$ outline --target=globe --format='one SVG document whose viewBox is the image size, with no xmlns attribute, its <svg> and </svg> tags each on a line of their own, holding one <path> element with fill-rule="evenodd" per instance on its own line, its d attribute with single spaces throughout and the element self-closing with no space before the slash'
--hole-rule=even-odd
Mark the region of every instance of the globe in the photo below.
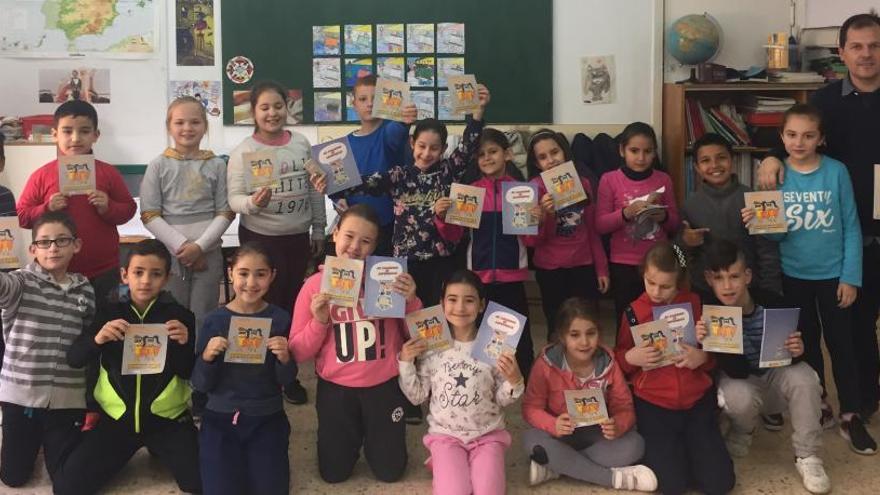
<svg viewBox="0 0 880 495">
<path fill-rule="evenodd" d="M 687 15 L 675 20 L 668 28 L 666 32 L 666 45 L 669 52 L 676 60 L 685 65 L 694 65 L 706 62 L 716 55 L 719 49 L 721 41 L 722 29 L 716 20 L 708 13 Z"/>
</svg>

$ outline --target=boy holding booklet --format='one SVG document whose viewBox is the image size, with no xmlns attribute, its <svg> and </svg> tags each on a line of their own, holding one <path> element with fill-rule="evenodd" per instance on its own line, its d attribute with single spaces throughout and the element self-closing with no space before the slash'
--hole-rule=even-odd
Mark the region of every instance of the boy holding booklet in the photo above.
<svg viewBox="0 0 880 495">
<path fill-rule="evenodd" d="M 793 429 L 792 442 L 796 457 L 795 464 L 806 489 L 812 493 L 827 493 L 831 487 L 821 459 L 817 455 L 822 443 L 821 438 L 822 429 L 818 419 L 821 413 L 821 388 L 817 375 L 806 362 L 800 361 L 805 349 L 799 332 L 793 331 L 785 341 L 784 347 L 792 356 L 792 365 L 772 368 L 761 368 L 762 340 L 770 329 L 765 327 L 765 309 L 784 307 L 780 297 L 769 291 L 748 288 L 752 278 L 752 270 L 747 266 L 745 253 L 730 241 L 721 241 L 712 245 L 705 253 L 705 278 L 718 302 L 726 306 L 742 307 L 743 313 L 743 355 L 715 353 L 720 373 L 718 386 L 724 399 L 724 407 L 731 420 L 731 428 L 726 437 L 727 450 L 735 457 L 747 456 L 763 402 L 771 394 L 783 398 L 788 405 Z M 705 323 L 699 320 L 696 324 L 697 337 L 701 341 L 707 332 Z"/>
</svg>

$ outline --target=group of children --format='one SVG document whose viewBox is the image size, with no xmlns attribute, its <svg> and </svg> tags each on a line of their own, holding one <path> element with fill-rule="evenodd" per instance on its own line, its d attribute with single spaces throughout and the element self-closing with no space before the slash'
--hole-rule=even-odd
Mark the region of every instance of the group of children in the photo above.
<svg viewBox="0 0 880 495">
<path fill-rule="evenodd" d="M 332 233 L 332 255 L 360 261 L 375 253 L 407 258 L 408 268 L 392 286 L 406 301 L 406 313 L 441 303 L 455 343 L 447 351 L 427 353 L 424 340 L 411 339 L 403 319 L 367 316 L 362 308 L 335 307 L 321 290 L 321 271 L 304 280 L 308 258 L 324 251 L 326 179 L 306 171 L 311 146 L 302 135 L 285 129 L 287 92 L 275 82 L 258 82 L 250 94 L 256 131 L 231 152 L 228 163 L 199 147 L 208 126 L 204 108 L 198 100 L 182 97 L 169 106 L 166 125 L 174 144 L 148 166 L 141 189 L 141 219 L 156 239 L 134 244 L 120 268 L 116 226 L 132 218 L 136 206 L 114 167 L 96 160 L 97 189 L 87 195 L 60 194 L 56 160 L 32 174 L 16 208 L 21 226 L 33 229 L 32 264 L 0 277 L 0 295 L 6 352 L 0 377 L 3 435 L 0 480 L 12 487 L 28 482 L 40 446 L 56 493 L 91 493 L 105 485 L 143 445 L 169 467 L 182 491 L 211 493 L 287 493 L 290 480 L 288 445 L 290 428 L 281 397 L 307 400 L 296 379 L 297 364 L 314 358 L 317 376 L 317 453 L 320 476 L 331 484 L 349 479 L 361 452 L 378 480 L 400 480 L 407 466 L 406 423 L 416 415 L 412 406 L 429 400 L 427 446 L 435 493 L 504 493 L 504 455 L 511 442 L 502 409 L 522 397 L 522 413 L 530 428 L 523 435 L 533 485 L 562 475 L 609 488 L 682 493 L 690 488 L 724 494 L 736 484 L 730 456 L 746 456 L 758 419 L 778 425 L 788 405 L 797 469 L 811 493 L 831 490 L 819 453 L 822 427 L 835 421 L 823 394 L 819 328 L 824 329 L 840 400 L 841 432 L 859 454 L 877 452 L 860 414 L 847 311 L 860 284 L 861 243 L 849 179 L 842 164 L 816 153 L 822 137 L 821 115 L 803 104 L 787 111 L 782 137 L 789 156 L 784 187 L 790 232 L 769 239 L 747 235 L 754 213 L 742 200 L 746 189 L 731 172 L 732 146 L 715 134 L 694 144 L 695 166 L 703 182 L 678 213 L 670 177 L 656 168 L 657 136 L 648 124 L 632 123 L 619 138 L 621 167 L 600 177 L 596 189 L 583 172 L 580 181 L 589 199 L 558 210 L 538 174 L 573 160 L 566 137 L 547 128 L 534 134 L 528 144 L 528 176 L 538 189 L 538 235 L 505 235 L 501 227 L 502 183 L 526 178 L 512 163 L 508 138 L 482 123 L 490 92 L 479 85 L 479 109 L 469 116 L 460 144 L 446 156 L 447 127 L 432 118 L 415 123 L 415 107 L 405 107 L 403 124 L 371 116 L 376 78 L 359 78 L 353 97 L 362 127 L 349 138 L 364 184 L 332 196 L 340 214 Z M 683 343 L 673 365 L 655 368 L 661 353 L 646 342 L 634 342 L 630 327 L 653 320 L 654 307 L 687 302 L 692 306 L 699 341 L 707 334 L 701 316 L 702 302 L 743 308 L 744 355 L 713 354 Z M 548 324 L 548 345 L 535 356 L 528 325 L 513 356 L 503 353 L 494 368 L 471 357 L 481 314 L 490 300 L 528 316 L 524 282 L 528 277 L 527 247 L 534 248 L 533 262 Z M 150 376 L 121 373 L 124 336 L 133 324 L 165 325 L 169 343 L 164 371 Z M 59 155 L 89 154 L 99 135 L 94 107 L 75 100 L 57 108 L 54 129 Z M 786 342 L 795 364 L 767 371 L 758 364 L 765 308 L 801 307 L 800 325 Z M 264 362 L 260 365 L 225 362 L 230 324 L 236 316 L 271 320 Z M 486 190 L 480 228 L 469 230 L 445 222 L 451 184 L 464 181 Z M 578 427 L 566 410 L 565 390 L 602 389 L 610 418 L 598 426 Z M 244 176 L 243 153 L 273 149 L 282 167 L 278 187 L 249 191 Z M 235 299 L 217 308 L 217 287 L 224 272 L 218 241 L 236 212 L 241 215 L 240 247 L 228 263 Z M 611 291 L 620 327 L 614 350 L 600 343 L 595 301 Z M 720 404 L 730 419 L 730 431 L 722 437 L 716 412 Z M 601 235 L 610 235 L 610 260 L 602 244 Z M 455 253 L 466 242 L 465 264 Z M 198 430 L 189 405 L 202 420 Z"/>
</svg>

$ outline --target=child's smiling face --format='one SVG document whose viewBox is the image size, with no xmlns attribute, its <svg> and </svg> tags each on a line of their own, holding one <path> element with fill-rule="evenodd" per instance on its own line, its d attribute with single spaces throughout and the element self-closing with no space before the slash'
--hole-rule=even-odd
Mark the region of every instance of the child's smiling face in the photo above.
<svg viewBox="0 0 880 495">
<path fill-rule="evenodd" d="M 437 133 L 431 130 L 426 130 L 419 133 L 417 137 L 411 140 L 411 145 L 413 150 L 414 164 L 419 168 L 423 170 L 428 168 L 432 165 L 440 160 L 446 147 L 446 143 L 441 143 L 441 136 Z"/>
<path fill-rule="evenodd" d="M 486 177 L 497 178 L 504 175 L 507 161 L 512 158 L 510 150 L 502 148 L 498 143 L 488 141 L 480 145 L 478 152 L 478 165 L 480 170 Z"/>
</svg>

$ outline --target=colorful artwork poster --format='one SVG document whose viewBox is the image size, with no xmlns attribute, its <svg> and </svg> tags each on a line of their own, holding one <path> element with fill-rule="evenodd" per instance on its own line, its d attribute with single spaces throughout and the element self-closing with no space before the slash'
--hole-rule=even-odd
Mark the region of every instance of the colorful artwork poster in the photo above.
<svg viewBox="0 0 880 495">
<path fill-rule="evenodd" d="M 373 73 L 373 60 L 370 58 L 346 58 L 344 62 L 344 75 L 345 85 L 348 87 L 353 87 L 359 78 L 369 75 Z"/>
<path fill-rule="evenodd" d="M 321 143 L 312 147 L 311 154 L 312 159 L 317 162 L 321 170 L 321 174 L 325 176 L 327 187 L 325 194 L 330 195 L 360 185 L 362 181 L 347 135 L 343 137 Z"/>
<path fill-rule="evenodd" d="M 404 57 L 379 57 L 377 60 L 377 75 L 382 78 L 403 81 L 405 80 L 406 61 Z"/>
<path fill-rule="evenodd" d="M 405 317 L 406 303 L 405 296 L 393 290 L 393 285 L 399 275 L 407 271 L 407 258 L 399 258 L 376 256 L 368 256 L 366 260 L 363 307 L 364 313 L 370 316 L 393 318 L 401 318 Z"/>
<path fill-rule="evenodd" d="M 420 87 L 432 87 L 435 83 L 435 57 L 407 57 L 407 80 L 411 86 Z"/>
<path fill-rule="evenodd" d="M 477 333 L 474 346 L 471 354 L 473 358 L 488 364 L 493 367 L 502 353 L 514 354 L 526 322 L 525 316 L 490 300 L 484 314 L 483 319 Z"/>
<path fill-rule="evenodd" d="M 661 352 L 661 360 L 653 365 L 642 367 L 646 371 L 670 365 L 674 363 L 674 358 L 678 355 L 678 351 L 676 347 L 672 342 L 672 337 L 666 320 L 660 319 L 633 326 L 631 328 L 631 333 L 636 346 L 642 345 L 643 342 L 647 342 L 649 346 L 653 347 Z"/>
<path fill-rule="evenodd" d="M 743 354 L 743 341 L 742 308 L 730 306 L 703 305 L 703 316 L 707 329 L 707 336 L 702 340 L 703 351 L 735 354 Z"/>
<path fill-rule="evenodd" d="M 427 349 L 426 354 L 440 352 L 452 347 L 453 341 L 443 309 L 441 305 L 435 305 L 406 315 L 405 320 L 412 338 L 420 338 L 426 341 L 427 345 Z"/>
<path fill-rule="evenodd" d="M 21 267 L 21 261 L 17 253 L 22 251 L 24 239 L 21 236 L 18 219 L 15 215 L 10 217 L 0 217 L 0 270 L 16 269 Z"/>
<path fill-rule="evenodd" d="M 312 26 L 313 55 L 317 56 L 326 55 L 340 55 L 341 49 L 341 30 L 339 25 L 332 26 Z"/>
<path fill-rule="evenodd" d="M 40 69 L 38 73 L 38 103 L 62 103 L 67 101 L 80 100 L 95 104 L 105 104 L 111 102 L 110 70 L 91 67 L 82 66 L 72 69 L 56 69 L 52 68 Z"/>
<path fill-rule="evenodd" d="M 314 97 L 314 118 L 315 122 L 342 122 L 342 97 L 340 92 L 315 92 Z"/>
<path fill-rule="evenodd" d="M 250 90 L 241 90 L 239 91 L 233 91 L 233 124 L 252 126 L 254 122 L 250 106 Z M 295 125 L 303 123 L 303 95 L 302 90 L 296 89 L 288 90 L 287 113 L 286 125 Z"/>
<path fill-rule="evenodd" d="M 502 185 L 502 232 L 506 235 L 538 235 L 539 217 L 534 214 L 534 210 L 538 203 L 538 188 L 535 184 L 524 182 L 504 181 Z"/>
<path fill-rule="evenodd" d="M 68 155 L 66 156 L 59 156 L 57 161 L 59 177 L 59 191 L 64 194 L 71 195 L 81 195 L 88 194 L 96 189 L 95 163 L 95 159 L 94 155 Z"/>
<path fill-rule="evenodd" d="M 746 208 L 754 208 L 754 217 L 748 226 L 750 235 L 779 233 L 783 233 L 787 232 L 787 224 L 784 206 L 782 191 L 759 191 L 744 193 Z"/>
<path fill-rule="evenodd" d="M 437 58 L 437 87 L 448 87 L 448 77 L 453 76 L 460 76 L 465 75 L 465 61 L 464 57 L 454 57 L 450 58 Z"/>
<path fill-rule="evenodd" d="M 268 318 L 257 318 L 233 316 L 230 320 L 227 339 L 228 347 L 224 354 L 224 362 L 246 364 L 263 364 L 266 358 L 267 344 L 270 337 L 272 320 Z"/>
<path fill-rule="evenodd" d="M 376 27 L 376 35 L 377 39 L 376 46 L 376 53 L 383 54 L 393 54 L 404 53 L 405 49 L 405 43 L 404 45 L 405 35 L 404 24 L 378 24 Z"/>
<path fill-rule="evenodd" d="M 344 51 L 346 55 L 364 55 L 372 53 L 372 25 L 345 25 L 344 30 Z"/>
<path fill-rule="evenodd" d="M 587 388 L 589 389 L 571 390 L 564 390 L 567 411 L 576 427 L 592 426 L 603 423 L 609 418 L 603 390 L 599 388 Z"/>
<path fill-rule="evenodd" d="M 169 81 L 169 102 L 184 96 L 189 96 L 199 100 L 205 109 L 207 114 L 214 117 L 219 117 L 221 114 L 220 106 L 221 102 L 221 85 L 219 81 L 196 81 Z"/>
<path fill-rule="evenodd" d="M 215 25 L 214 6 L 212 0 L 176 0 L 176 66 L 213 66 L 215 62 L 214 47 Z"/>
<path fill-rule="evenodd" d="M 412 103 L 417 107 L 417 119 L 422 120 L 428 118 L 434 118 L 435 114 L 435 95 L 434 91 L 420 91 L 416 90 L 410 92 Z"/>
<path fill-rule="evenodd" d="M 168 337 L 168 332 L 165 324 L 133 324 L 128 327 L 124 337 L 121 370 L 122 375 L 144 375 L 161 373 L 164 369 L 167 355 Z"/>
<path fill-rule="evenodd" d="M 408 53 L 435 53 L 434 24 L 407 24 L 406 29 L 406 44 Z"/>
<path fill-rule="evenodd" d="M 332 256 L 326 256 L 323 268 L 320 292 L 329 295 L 331 304 L 351 308 L 357 308 L 364 266 L 364 260 L 350 259 Z"/>
<path fill-rule="evenodd" d="M 541 177 L 548 192 L 551 194 L 555 208 L 559 210 L 566 207 L 586 200 L 587 196 L 573 162 L 570 161 L 556 166 L 541 173 Z"/>
<path fill-rule="evenodd" d="M 438 119 L 444 121 L 463 121 L 465 117 L 464 113 L 457 113 L 452 111 L 451 106 L 451 95 L 449 91 L 445 90 L 438 91 Z"/>
<path fill-rule="evenodd" d="M 437 23 L 437 53 L 442 53 L 465 54 L 465 25 L 462 23 Z"/>
<path fill-rule="evenodd" d="M 456 183 L 452 183 L 450 190 L 450 197 L 452 204 L 446 213 L 445 220 L 446 223 L 475 229 L 479 227 L 483 209 L 483 203 L 486 189 L 478 187 Z"/>
<path fill-rule="evenodd" d="M 759 363 L 759 368 L 768 368 L 788 366 L 792 361 L 792 353 L 785 347 L 785 343 L 791 334 L 797 331 L 800 310 L 796 308 L 787 308 L 783 309 L 764 309 L 763 333 Z"/>
<path fill-rule="evenodd" d="M 336 58 L 313 58 L 313 87 L 318 88 L 340 88 L 342 79 L 340 59 Z"/>
</svg>

